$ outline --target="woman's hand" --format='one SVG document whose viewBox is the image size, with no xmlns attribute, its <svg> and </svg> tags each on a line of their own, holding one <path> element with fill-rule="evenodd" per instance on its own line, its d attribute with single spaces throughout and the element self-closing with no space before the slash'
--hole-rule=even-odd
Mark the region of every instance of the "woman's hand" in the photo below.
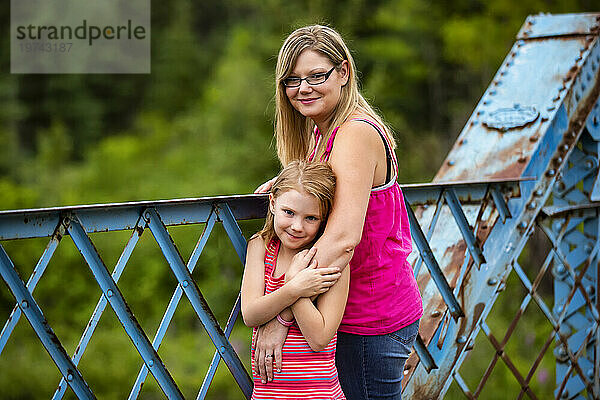
<svg viewBox="0 0 600 400">
<path fill-rule="evenodd" d="M 271 189 L 272 186 L 276 179 L 276 177 L 275 177 L 271 179 L 262 184 L 257 188 L 255 189 L 254 193 L 259 194 L 264 193 L 268 193 Z"/>
<path fill-rule="evenodd" d="M 255 364 L 258 368 L 257 369 L 263 383 L 269 382 L 273 381 L 273 361 L 278 372 L 281 372 L 282 366 L 282 348 L 288 333 L 288 327 L 284 326 L 275 319 L 274 319 L 258 328 L 254 358 Z"/>
<path fill-rule="evenodd" d="M 298 297 L 310 297 L 324 293 L 337 282 L 341 274 L 338 267 L 317 268 L 317 263 L 314 257 L 317 249 L 313 247 L 309 250 L 303 250 L 295 255 L 290 266 L 286 272 L 285 276 L 286 282 Z"/>
</svg>

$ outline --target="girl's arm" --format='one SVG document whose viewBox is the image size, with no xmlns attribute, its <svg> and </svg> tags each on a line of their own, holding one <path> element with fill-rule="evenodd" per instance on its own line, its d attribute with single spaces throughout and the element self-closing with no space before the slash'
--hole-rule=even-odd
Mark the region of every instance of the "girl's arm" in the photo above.
<svg viewBox="0 0 600 400">
<path fill-rule="evenodd" d="M 336 177 L 336 188 L 333 206 L 323 234 L 314 246 L 319 249 L 317 257 L 319 266 L 335 266 L 344 269 L 352 257 L 354 249 L 360 242 L 371 190 L 374 185 L 380 183 L 375 180 L 376 176 L 385 178 L 385 168 L 386 164 L 385 149 L 379 135 L 367 124 L 357 121 L 349 121 L 343 125 L 337 134 L 329 162 Z"/>
<path fill-rule="evenodd" d="M 265 246 L 263 238 L 257 237 L 249 241 L 247 250 L 246 263 L 241 286 L 241 309 L 244 322 L 249 327 L 261 325 L 276 317 L 276 315 L 302 297 L 307 297 L 325 292 L 333 285 L 340 275 L 337 268 L 316 268 L 316 263 L 313 259 L 316 250 L 305 250 L 294 257 L 294 268 L 301 271 L 292 279 L 279 289 L 265 296 L 264 279 L 264 266 Z"/>
<path fill-rule="evenodd" d="M 349 269 L 345 268 L 342 272 L 341 276 L 336 283 L 331 289 L 317 299 L 317 306 L 308 298 L 302 298 L 295 302 L 291 307 L 297 322 L 302 333 L 313 351 L 321 351 L 328 345 L 339 327 L 344 312 L 348 294 L 349 286 Z"/>
</svg>

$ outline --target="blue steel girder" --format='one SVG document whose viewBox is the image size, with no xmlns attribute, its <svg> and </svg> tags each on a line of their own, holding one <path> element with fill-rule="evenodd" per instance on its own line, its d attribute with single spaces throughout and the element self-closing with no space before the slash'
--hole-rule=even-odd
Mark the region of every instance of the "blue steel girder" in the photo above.
<svg viewBox="0 0 600 400">
<path fill-rule="evenodd" d="M 458 370 L 504 285 L 514 262 L 527 242 L 539 213 L 554 189 L 569 191 L 570 200 L 581 202 L 581 195 L 574 194 L 567 161 L 580 141 L 584 127 L 591 126 L 590 134 L 598 135 L 598 111 L 600 48 L 598 37 L 600 30 L 600 14 L 572 14 L 559 16 L 540 14 L 527 19 L 515 43 L 472 114 L 435 178 L 434 183 L 521 177 L 533 177 L 533 181 L 521 182 L 521 197 L 508 200 L 508 210 L 513 217 L 503 221 L 497 216 L 487 219 L 488 233 L 482 247 L 486 263 L 479 270 L 468 265 L 461 285 L 455 289 L 466 316 L 458 321 L 439 317 L 439 307 L 444 304 L 439 293 L 430 288 L 436 286 L 426 274 L 420 273 L 418 280 L 424 299 L 424 316 L 421 322 L 420 334 L 439 367 L 429 372 L 413 354 L 407 363 L 404 396 L 417 399 L 442 398 L 455 376 L 459 387 L 463 387 Z M 462 233 L 445 225 L 431 235 L 430 245 L 436 254 L 441 269 L 450 282 L 456 267 L 466 257 Z M 577 160 L 574 176 L 586 171 L 591 182 L 597 182 L 597 151 L 595 156 Z M 433 210 L 418 206 L 415 212 L 422 226 L 433 217 Z M 479 214 L 482 209 L 464 206 L 466 218 Z M 447 213 L 442 212 L 438 220 L 447 221 Z"/>
</svg>

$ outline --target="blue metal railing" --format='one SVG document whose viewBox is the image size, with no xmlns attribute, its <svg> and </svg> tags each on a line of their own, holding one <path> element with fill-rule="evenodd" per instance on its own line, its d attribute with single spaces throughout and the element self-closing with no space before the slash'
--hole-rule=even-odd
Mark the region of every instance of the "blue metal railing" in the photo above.
<svg viewBox="0 0 600 400">
<path fill-rule="evenodd" d="M 68 384 L 80 398 L 94 398 L 93 394 L 77 367 L 89 343 L 107 305 L 110 305 L 144 362 L 130 393 L 129 399 L 137 398 L 148 373 L 152 374 L 167 398 L 181 398 L 182 394 L 157 353 L 182 295 L 188 297 L 198 318 L 202 323 L 217 349 L 197 397 L 205 398 L 219 362 L 223 358 L 245 397 L 250 398 L 252 386 L 249 376 L 228 340 L 240 309 L 239 295 L 223 331 L 191 276 L 195 266 L 216 223 L 221 222 L 241 261 L 245 260 L 246 241 L 236 220 L 257 218 L 264 214 L 266 196 L 262 195 L 241 196 L 84 206 L 0 212 L 0 240 L 13 240 L 49 236 L 50 241 L 26 285 L 21 281 L 9 257 L 0 245 L 0 270 L 17 302 L 0 336 L 0 355 L 23 312 L 40 340 L 58 367 L 63 377 L 53 397 L 60 400 L 64 395 Z M 102 292 L 72 358 L 68 356 L 60 341 L 49 327 L 32 294 L 62 237 L 67 234 L 71 236 Z M 130 311 L 126 301 L 117 284 L 140 237 L 146 228 L 150 231 L 179 282 L 151 343 L 135 317 Z M 405 185 L 404 190 L 408 204 L 430 204 L 448 196 L 454 199 L 454 212 L 462 213 L 461 202 L 472 204 L 490 197 L 491 190 L 501 195 L 493 197 L 496 203 L 506 207 L 506 200 L 519 194 L 519 181 L 494 180 L 496 181 L 414 185 Z M 460 305 L 447 282 L 411 209 L 413 238 L 420 250 L 428 270 L 439 288 L 439 293 L 446 299 L 455 318 L 462 317 Z M 131 235 L 111 275 L 89 237 L 89 233 L 108 232 L 117 230 L 131 230 Z M 187 264 L 184 263 L 166 227 L 184 224 L 205 224 L 202 234 Z M 423 360 L 430 360 L 431 356 L 425 346 L 421 345 L 416 349 Z M 466 218 L 456 218 L 457 223 L 467 224 Z M 461 230 L 467 234 L 471 229 L 465 225 Z"/>
<path fill-rule="evenodd" d="M 503 364 L 514 378 L 515 397 L 539 398 L 531 382 L 550 351 L 555 358 L 554 391 L 555 398 L 600 398 L 599 241 L 600 178 L 599 169 L 600 127 L 600 14 L 540 15 L 529 17 L 518 35 L 517 40 L 431 184 L 403 185 L 416 250 L 409 258 L 423 296 L 424 311 L 414 352 L 406 363 L 403 395 L 414 399 L 442 398 L 452 384 L 469 399 L 480 398 L 497 365 Z M 240 260 L 244 260 L 246 242 L 237 221 L 263 218 L 267 203 L 263 195 L 237 196 L 7 211 L 0 212 L 0 241 L 42 237 L 50 239 L 26 284 L 20 279 L 8 254 L 0 244 L 0 272 L 17 302 L 0 335 L 0 355 L 23 313 L 63 376 L 53 398 L 60 399 L 69 385 L 79 398 L 93 398 L 93 392 L 77 368 L 106 306 L 110 305 L 144 362 L 128 398 L 136 399 L 149 372 L 169 399 L 183 397 L 157 353 L 181 298 L 185 295 L 217 350 L 196 398 L 205 399 L 219 363 L 222 358 L 246 398 L 250 396 L 252 381 L 228 340 L 240 310 L 238 295 L 224 330 L 220 326 L 191 275 L 215 225 L 221 222 Z M 45 319 L 33 293 L 64 235 L 70 235 L 103 292 L 73 356 L 69 356 Z M 152 342 L 138 324 L 117 284 L 140 237 L 147 228 L 152 234 L 178 283 Z M 523 375 L 507 346 L 515 339 L 514 331 L 532 303 L 541 310 L 546 338 Z M 506 323 L 504 336 L 498 336 L 487 322 L 490 312 L 505 290 L 511 275 L 526 289 L 515 317 Z M 123 230 L 132 232 L 111 276 L 91 240 L 89 234 Z M 489 364 L 475 385 L 463 378 L 465 360 L 478 339 L 487 340 L 493 349 Z M 166 227 L 202 223 L 205 229 L 186 265 Z M 548 251 L 525 265 L 519 259 L 535 231 L 546 238 Z M 542 295 L 540 282 L 550 275 L 553 283 L 553 305 Z"/>
</svg>

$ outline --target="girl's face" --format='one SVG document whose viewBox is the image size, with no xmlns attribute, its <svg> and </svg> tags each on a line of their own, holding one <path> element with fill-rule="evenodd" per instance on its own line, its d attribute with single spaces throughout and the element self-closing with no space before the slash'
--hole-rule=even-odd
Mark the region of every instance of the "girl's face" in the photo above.
<svg viewBox="0 0 600 400">
<path fill-rule="evenodd" d="M 299 87 L 286 87 L 286 94 L 292 106 L 303 115 L 310 118 L 318 124 L 322 122 L 326 122 L 331 116 L 335 107 L 338 103 L 341 93 L 342 87 L 348 82 L 348 62 L 344 61 L 339 69 L 334 69 L 325 82 L 315 85 L 310 85 L 304 79 L 301 83 Z M 306 49 L 300 54 L 292 71 L 289 77 L 305 78 L 315 74 L 323 74 L 329 72 L 334 66 L 330 60 L 320 52 L 310 49 Z"/>
<path fill-rule="evenodd" d="M 274 227 L 275 233 L 284 247 L 294 250 L 301 250 L 310 246 L 317 234 L 322 221 L 320 211 L 319 202 L 315 196 L 311 195 L 304 191 L 300 191 L 291 189 L 279 194 L 275 200 L 271 194 L 270 199 L 270 210 L 273 214 L 274 218 Z"/>
</svg>

